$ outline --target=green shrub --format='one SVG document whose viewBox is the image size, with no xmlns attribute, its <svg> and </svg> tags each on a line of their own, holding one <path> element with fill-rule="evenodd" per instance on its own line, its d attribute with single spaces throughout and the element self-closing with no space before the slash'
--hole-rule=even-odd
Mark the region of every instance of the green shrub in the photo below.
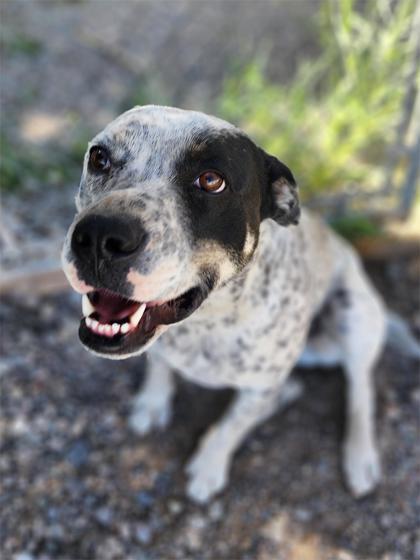
<svg viewBox="0 0 420 560">
<path fill-rule="evenodd" d="M 379 187 L 383 178 L 383 168 L 393 141 L 407 83 L 407 76 L 412 68 L 414 52 L 414 34 L 411 29 L 416 0 L 401 0 L 397 2 L 382 0 L 359 3 L 361 11 L 356 10 L 354 0 L 325 2 L 320 17 L 320 30 L 323 49 L 318 59 L 301 62 L 290 85 L 281 85 L 269 82 L 265 76 L 263 56 L 259 57 L 225 82 L 223 92 L 217 102 L 218 112 L 244 129 L 266 149 L 281 158 L 295 172 L 304 197 L 309 198 L 320 193 L 361 186 L 368 191 Z"/>
<path fill-rule="evenodd" d="M 27 142 L 23 143 L 13 140 L 4 132 L 0 135 L 0 190 L 6 192 L 18 192 L 34 185 L 41 186 L 58 187 L 71 183 L 77 183 L 80 177 L 81 167 L 88 140 L 91 135 L 86 129 L 80 129 L 66 150 L 62 147 L 51 143 L 41 146 Z"/>
<path fill-rule="evenodd" d="M 330 224 L 332 228 L 344 237 L 352 241 L 365 237 L 377 237 L 383 234 L 383 229 L 377 224 L 370 219 L 368 217 L 356 214 L 349 214 L 349 215 L 331 220 Z"/>
</svg>

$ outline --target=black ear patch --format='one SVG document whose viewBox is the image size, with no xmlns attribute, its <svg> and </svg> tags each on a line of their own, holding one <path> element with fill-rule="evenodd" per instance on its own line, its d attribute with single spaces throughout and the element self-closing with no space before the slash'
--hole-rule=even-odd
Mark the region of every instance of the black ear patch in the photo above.
<svg viewBox="0 0 420 560">
<path fill-rule="evenodd" d="M 292 224 L 299 224 L 300 209 L 297 186 L 294 178 L 289 168 L 276 158 L 260 150 L 263 156 L 266 173 L 266 183 L 263 187 L 261 215 L 262 219 L 269 218 L 284 226 Z"/>
</svg>

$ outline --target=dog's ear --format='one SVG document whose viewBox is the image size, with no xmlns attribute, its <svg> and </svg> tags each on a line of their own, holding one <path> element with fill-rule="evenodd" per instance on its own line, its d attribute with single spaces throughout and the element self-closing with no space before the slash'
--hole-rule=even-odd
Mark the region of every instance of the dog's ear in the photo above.
<svg viewBox="0 0 420 560">
<path fill-rule="evenodd" d="M 292 224 L 299 224 L 300 209 L 297 186 L 291 170 L 276 158 L 259 149 L 263 160 L 265 181 L 262 186 L 261 213 L 261 219 L 271 218 L 279 224 L 285 226 Z"/>
</svg>

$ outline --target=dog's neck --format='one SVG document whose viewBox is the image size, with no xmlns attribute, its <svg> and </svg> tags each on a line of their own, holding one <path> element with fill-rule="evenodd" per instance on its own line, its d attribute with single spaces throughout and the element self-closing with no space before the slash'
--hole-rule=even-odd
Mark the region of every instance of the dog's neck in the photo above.
<svg viewBox="0 0 420 560">
<path fill-rule="evenodd" d="M 210 318 L 221 317 L 227 317 L 233 314 L 248 312 L 252 303 L 264 289 L 264 282 L 268 283 L 271 275 L 275 273 L 276 281 L 279 286 L 287 284 L 287 276 L 288 264 L 298 231 L 296 227 L 284 228 L 269 219 L 261 223 L 258 245 L 249 263 L 245 265 L 244 269 L 225 284 L 216 289 L 196 312 L 187 321 L 199 322 L 206 321 Z"/>
</svg>

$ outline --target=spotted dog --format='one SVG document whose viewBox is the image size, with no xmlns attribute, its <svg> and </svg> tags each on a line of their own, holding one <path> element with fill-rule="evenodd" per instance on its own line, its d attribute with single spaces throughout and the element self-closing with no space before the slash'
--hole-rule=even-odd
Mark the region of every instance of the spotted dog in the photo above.
<svg viewBox="0 0 420 560">
<path fill-rule="evenodd" d="M 204 503 L 226 486 L 232 456 L 249 431 L 299 394 L 299 385 L 286 380 L 295 364 L 342 364 L 348 381 L 347 426 L 343 449 L 343 467 L 348 486 L 356 497 L 371 491 L 380 479 L 380 467 L 374 434 L 374 393 L 371 373 L 385 340 L 386 318 L 382 302 L 368 280 L 354 251 L 315 217 L 300 210 L 297 187 L 291 171 L 275 157 L 264 152 L 245 133 L 223 120 L 197 112 L 157 106 L 136 107 L 121 115 L 93 139 L 86 153 L 80 187 L 76 200 L 77 213 L 67 235 L 63 252 L 63 266 L 72 287 L 82 295 L 83 316 L 78 334 L 84 346 L 97 355 L 118 360 L 148 352 L 148 374 L 142 391 L 135 399 L 130 424 L 140 435 L 169 424 L 174 387 L 172 373 L 174 369 L 187 379 L 207 387 L 233 387 L 237 394 L 223 418 L 204 435 L 186 469 L 189 479 L 187 491 L 192 499 Z"/>
</svg>

